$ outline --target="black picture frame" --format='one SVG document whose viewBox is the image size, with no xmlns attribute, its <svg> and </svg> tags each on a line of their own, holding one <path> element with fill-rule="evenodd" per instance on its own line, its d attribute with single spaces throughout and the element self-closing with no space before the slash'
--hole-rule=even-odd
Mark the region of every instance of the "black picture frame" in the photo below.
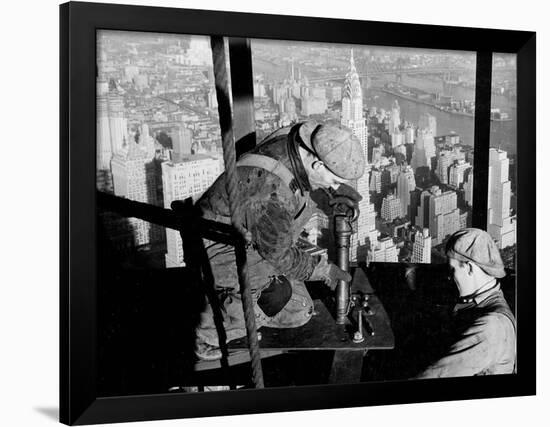
<svg viewBox="0 0 550 427">
<path fill-rule="evenodd" d="M 536 136 L 536 78 L 535 66 L 536 36 L 534 32 L 452 27 L 226 12 L 74 2 L 69 2 L 60 6 L 60 316 L 60 421 L 69 425 L 287 411 L 469 399 L 532 395 L 536 393 L 535 252 L 535 189 L 534 147 Z M 96 206 L 95 72 L 96 52 L 96 33 L 99 29 L 294 40 L 475 51 L 478 55 L 478 73 L 490 72 L 491 52 L 517 53 L 517 121 L 522 143 L 517 146 L 518 170 L 517 273 L 518 373 L 513 375 L 299 387 L 207 393 L 98 397 L 96 385 L 97 374 Z M 476 110 L 475 141 L 489 136 L 488 105 L 485 110 Z M 487 96 L 487 87 L 478 75 L 477 97 Z M 479 143 L 476 147 L 476 161 L 482 161 L 486 153 L 478 156 Z M 477 187 L 487 177 L 476 176 Z"/>
</svg>

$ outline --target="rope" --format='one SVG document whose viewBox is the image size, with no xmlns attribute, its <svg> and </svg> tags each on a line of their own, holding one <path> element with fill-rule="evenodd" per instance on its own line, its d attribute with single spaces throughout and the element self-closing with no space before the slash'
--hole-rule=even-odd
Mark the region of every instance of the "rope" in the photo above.
<svg viewBox="0 0 550 427">
<path fill-rule="evenodd" d="M 248 274 L 248 267 L 245 244 L 246 238 L 246 229 L 238 222 L 237 211 L 238 207 L 237 200 L 238 183 L 236 169 L 236 155 L 232 121 L 232 114 L 229 95 L 229 86 L 227 78 L 228 74 L 226 68 L 224 42 L 223 37 L 217 36 L 211 36 L 211 43 L 218 109 L 222 136 L 223 153 L 226 173 L 226 188 L 228 195 L 232 225 L 237 229 L 242 237 L 235 247 L 237 268 L 250 354 L 252 370 L 252 379 L 256 388 L 264 388 L 263 377 L 253 303 Z"/>
</svg>

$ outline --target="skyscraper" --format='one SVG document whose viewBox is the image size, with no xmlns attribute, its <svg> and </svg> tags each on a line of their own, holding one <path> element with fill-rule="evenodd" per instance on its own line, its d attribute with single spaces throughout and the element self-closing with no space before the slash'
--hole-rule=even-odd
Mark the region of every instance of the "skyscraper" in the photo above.
<svg viewBox="0 0 550 427">
<path fill-rule="evenodd" d="M 499 248 L 504 248 L 516 244 L 516 221 L 515 217 L 510 215 L 511 185 L 509 178 L 509 160 L 507 156 L 507 152 L 499 149 L 490 148 L 489 155 L 489 178 L 488 201 L 488 226 L 487 230 L 496 243 Z"/>
<path fill-rule="evenodd" d="M 322 234 L 322 229 L 329 229 L 328 218 L 322 211 L 317 210 L 313 214 L 304 227 L 307 234 L 307 239 L 311 244 L 316 245 L 318 244 L 318 239 Z"/>
<path fill-rule="evenodd" d="M 396 183 L 397 181 L 398 176 L 401 171 L 401 168 L 397 163 L 393 162 L 390 165 L 385 167 L 385 170 L 388 174 L 389 178 L 389 182 L 392 184 Z"/>
<path fill-rule="evenodd" d="M 378 194 L 381 193 L 382 183 L 381 175 L 381 171 L 377 169 L 373 169 L 371 172 L 370 183 L 369 187 L 370 191 Z"/>
<path fill-rule="evenodd" d="M 391 135 L 400 133 L 399 127 L 401 123 L 400 112 L 400 107 L 397 100 L 395 100 L 392 106 L 391 113 L 390 112 L 389 130 L 389 134 Z M 396 144 L 394 145 L 398 145 L 400 144 Z"/>
<path fill-rule="evenodd" d="M 398 130 L 397 130 L 390 134 L 392 148 L 394 148 L 403 144 L 404 144 L 404 133 Z"/>
<path fill-rule="evenodd" d="M 191 196 L 194 200 L 198 199 L 222 172 L 221 166 L 219 160 L 209 156 L 198 154 L 194 155 L 181 156 L 178 162 L 169 161 L 162 164 L 162 174 L 164 203 L 164 207 L 169 208 L 173 200 L 184 200 Z M 167 268 L 184 266 L 184 256 L 181 237 L 179 231 L 166 228 L 167 252 L 165 259 Z"/>
<path fill-rule="evenodd" d="M 376 165 L 380 163 L 383 155 L 384 153 L 384 146 L 381 144 L 377 145 L 376 145 L 372 148 L 372 152 L 371 161 L 373 165 Z"/>
<path fill-rule="evenodd" d="M 432 159 L 435 155 L 435 147 L 434 138 L 432 134 L 429 130 L 423 128 L 419 128 L 417 132 L 417 136 L 412 157 L 411 164 L 412 167 L 415 172 L 420 167 L 425 167 L 432 168 Z"/>
<path fill-rule="evenodd" d="M 308 96 L 302 98 L 302 107 L 301 111 L 302 115 L 306 116 L 324 114 L 327 109 L 327 101 L 326 97 L 321 98 L 321 97 Z"/>
<path fill-rule="evenodd" d="M 365 120 L 363 116 L 363 98 L 361 86 L 355 66 L 352 49 L 350 59 L 350 71 L 347 73 L 342 94 L 342 102 L 341 125 L 350 128 L 355 136 L 358 138 L 362 145 L 365 159 L 368 159 L 368 131 Z M 359 203 L 360 214 L 357 225 L 357 231 L 351 236 L 350 245 L 350 261 L 355 262 L 357 259 L 360 247 L 365 246 L 374 239 L 376 239 L 375 216 L 374 204 L 370 203 L 369 184 L 369 166 L 367 166 L 364 175 L 355 182 L 356 188 L 363 198 Z"/>
<path fill-rule="evenodd" d="M 350 128 L 355 136 L 360 140 L 363 145 L 365 156 L 367 156 L 367 145 L 368 131 L 365 120 L 363 116 L 363 98 L 361 86 L 355 66 L 353 54 L 353 50 L 351 50 L 350 63 L 350 70 L 347 74 L 345 80 L 342 98 L 342 102 L 341 125 Z"/>
<path fill-rule="evenodd" d="M 429 230 L 435 244 L 440 244 L 447 236 L 452 234 L 460 229 L 460 212 L 457 206 L 457 194 L 453 191 L 448 191 L 442 192 L 439 187 L 434 186 L 430 189 L 429 202 L 429 212 L 428 216 Z"/>
<path fill-rule="evenodd" d="M 139 136 L 137 141 L 140 147 L 145 150 L 149 158 L 153 158 L 156 154 L 156 150 L 155 139 L 150 135 L 149 126 L 144 122 L 139 128 L 138 134 Z"/>
<path fill-rule="evenodd" d="M 411 262 L 416 263 L 431 263 L 431 239 L 428 228 L 423 228 L 422 232 L 419 230 L 414 234 L 413 251 Z"/>
<path fill-rule="evenodd" d="M 416 184 L 414 174 L 414 172 L 410 166 L 406 166 L 401 168 L 397 178 L 397 197 L 400 202 L 401 216 L 405 216 L 409 215 L 410 197 L 410 192 L 416 188 Z"/>
<path fill-rule="evenodd" d="M 449 169 L 453 162 L 453 156 L 451 150 L 441 150 L 438 154 L 437 158 L 437 162 L 435 174 L 439 179 L 440 183 L 444 184 L 448 184 L 449 180 Z"/>
<path fill-rule="evenodd" d="M 437 134 L 437 124 L 436 117 L 428 113 L 422 113 L 419 119 L 419 125 L 418 123 L 419 128 L 423 128 L 429 130 L 434 138 Z"/>
<path fill-rule="evenodd" d="M 396 198 L 394 194 L 390 194 L 384 198 L 382 202 L 381 211 L 381 218 L 386 221 L 392 221 L 397 218 L 401 216 L 401 204 L 400 199 Z"/>
<path fill-rule="evenodd" d="M 411 125 L 410 124 L 406 126 L 405 131 L 405 144 L 414 144 L 415 128 Z"/>
<path fill-rule="evenodd" d="M 372 262 L 398 262 L 398 253 L 397 248 L 392 238 L 388 236 L 379 240 L 376 244 L 372 246 L 367 259 L 367 263 Z"/>
<path fill-rule="evenodd" d="M 464 196 L 466 204 L 471 207 L 473 204 L 473 168 L 471 169 L 465 173 L 466 179 L 465 177 L 464 190 Z"/>
<path fill-rule="evenodd" d="M 124 116 L 124 106 L 122 97 L 113 90 L 109 92 L 98 93 L 97 100 L 97 113 L 96 117 L 97 135 L 97 168 L 101 170 L 108 170 L 112 156 L 122 149 L 124 145 L 128 142 L 127 120 Z M 98 85 L 98 88 L 106 89 L 104 85 Z"/>
<path fill-rule="evenodd" d="M 114 156 L 111 162 L 114 192 L 116 196 L 123 197 L 131 200 L 156 205 L 160 204 L 157 195 L 157 185 L 155 169 L 153 162 L 153 157 L 149 155 L 148 151 L 146 146 L 141 147 L 131 138 L 127 147 L 123 150 L 119 150 Z M 146 221 L 130 217 L 128 222 L 133 230 L 134 240 L 134 244 L 136 247 L 162 240 L 159 227 Z"/>
<path fill-rule="evenodd" d="M 459 160 L 454 162 L 454 164 L 450 167 L 449 172 L 449 185 L 457 189 L 461 188 L 465 180 L 466 175 L 466 171 L 468 171 L 471 167 L 471 165 L 463 160 Z"/>
<path fill-rule="evenodd" d="M 369 181 L 369 177 L 370 165 L 367 164 L 364 175 L 356 181 L 356 189 L 363 197 L 359 204 L 359 208 L 360 214 L 357 221 L 357 231 L 352 234 L 350 242 L 350 261 L 355 262 L 362 253 L 359 249 L 362 247 L 366 247 L 373 242 L 377 240 L 376 220 L 376 214 L 374 204 L 370 202 Z"/>
<path fill-rule="evenodd" d="M 282 116 L 282 120 L 290 122 L 297 120 L 296 105 L 294 99 L 294 97 L 290 96 L 284 100 L 284 114 L 280 115 Z"/>
<path fill-rule="evenodd" d="M 172 160 L 175 162 L 179 162 L 183 158 L 188 155 L 192 154 L 193 136 L 193 132 L 191 129 L 183 127 L 177 127 L 172 134 Z"/>
</svg>

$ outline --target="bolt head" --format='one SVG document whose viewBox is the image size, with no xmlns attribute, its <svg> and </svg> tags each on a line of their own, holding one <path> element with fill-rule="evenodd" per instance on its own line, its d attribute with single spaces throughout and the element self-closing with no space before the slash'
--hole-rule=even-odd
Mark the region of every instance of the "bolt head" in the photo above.
<svg viewBox="0 0 550 427">
<path fill-rule="evenodd" d="M 364 341 L 364 339 L 363 334 L 362 334 L 358 331 L 357 331 L 354 333 L 353 340 L 355 343 L 359 343 L 363 341 Z"/>
</svg>

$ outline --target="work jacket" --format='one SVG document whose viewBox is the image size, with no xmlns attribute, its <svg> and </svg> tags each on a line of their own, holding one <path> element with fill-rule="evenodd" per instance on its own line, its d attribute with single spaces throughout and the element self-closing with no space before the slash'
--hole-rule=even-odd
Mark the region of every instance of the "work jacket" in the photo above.
<svg viewBox="0 0 550 427">
<path fill-rule="evenodd" d="M 310 276 L 319 260 L 301 250 L 296 243 L 303 228 L 314 212 L 315 204 L 310 197 L 311 187 L 298 150 L 298 125 L 281 129 L 269 136 L 247 154 L 259 154 L 275 160 L 291 173 L 291 179 L 289 183 L 278 174 L 269 172 L 265 167 L 253 166 L 248 162 L 246 166 L 237 164 L 236 171 L 238 176 L 237 207 L 237 216 L 241 225 L 250 232 L 254 249 L 280 273 L 290 279 L 305 280 Z M 204 218 L 227 223 L 231 220 L 226 185 L 226 171 L 221 175 L 197 202 Z"/>
<path fill-rule="evenodd" d="M 451 377 L 500 374 L 507 374 L 515 372 L 516 350 L 516 326 L 515 319 L 498 285 L 493 291 L 469 302 L 457 304 L 454 310 L 454 321 L 455 339 L 446 355 L 426 369 L 417 378 Z"/>
</svg>

